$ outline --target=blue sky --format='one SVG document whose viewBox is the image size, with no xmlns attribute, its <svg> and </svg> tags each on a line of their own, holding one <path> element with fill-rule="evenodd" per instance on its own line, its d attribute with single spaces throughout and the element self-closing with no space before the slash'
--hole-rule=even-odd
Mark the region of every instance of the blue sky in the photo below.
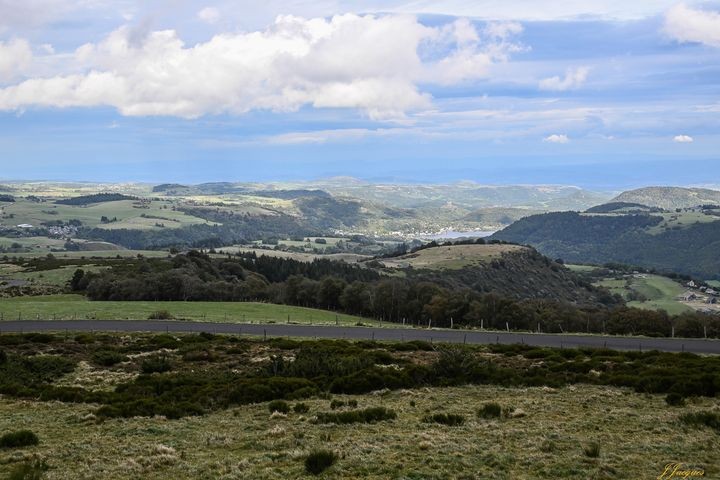
<svg viewBox="0 0 720 480">
<path fill-rule="evenodd" d="M 482 183 L 561 183 L 606 190 L 653 184 L 720 184 L 720 3 L 633 2 L 425 1 L 266 1 L 261 8 L 250 2 L 35 0 L 20 6 L 0 0 L 0 179 L 41 179 L 172 182 L 297 180 L 342 175 L 385 181 L 437 181 L 472 180 Z"/>
</svg>

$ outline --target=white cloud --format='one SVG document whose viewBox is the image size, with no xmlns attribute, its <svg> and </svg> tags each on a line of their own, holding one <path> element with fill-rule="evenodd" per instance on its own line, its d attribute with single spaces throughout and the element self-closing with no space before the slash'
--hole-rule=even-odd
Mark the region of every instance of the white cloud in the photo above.
<svg viewBox="0 0 720 480">
<path fill-rule="evenodd" d="M 209 24 L 213 24 L 220 20 L 221 17 L 220 12 L 217 8 L 211 7 L 206 7 L 201 10 L 197 13 L 197 17 L 202 21 Z"/>
<path fill-rule="evenodd" d="M 673 138 L 673 142 L 680 143 L 692 143 L 694 140 L 694 138 L 688 135 L 678 135 Z"/>
<path fill-rule="evenodd" d="M 564 78 L 557 76 L 544 79 L 539 82 L 539 88 L 542 90 L 557 91 L 565 91 L 578 88 L 584 84 L 587 79 L 589 71 L 589 67 L 580 67 L 567 70 Z"/>
<path fill-rule="evenodd" d="M 715 47 L 720 47 L 720 13 L 716 12 L 699 10 L 688 7 L 684 4 L 680 4 L 667 11 L 665 18 L 665 32 L 674 39 L 680 42 L 695 42 L 704 44 Z"/>
<path fill-rule="evenodd" d="M 7 42 L 0 41 L 0 81 L 9 81 L 19 76 L 31 64 L 33 56 L 31 48 L 28 42 L 22 39 L 14 39 Z"/>
<path fill-rule="evenodd" d="M 246 33 L 225 33 L 188 48 L 173 30 L 153 31 L 139 37 L 127 26 L 114 31 L 98 44 L 86 44 L 76 50 L 74 65 L 63 66 L 69 73 L 52 77 L 32 78 L 0 90 L 0 110 L 11 110 L 34 106 L 65 107 L 114 106 L 124 115 L 166 115 L 193 118 L 207 114 L 230 113 L 239 114 L 258 109 L 293 111 L 306 104 L 319 108 L 354 108 L 377 120 L 400 119 L 406 112 L 429 107 L 431 97 L 418 88 L 419 83 L 450 84 L 475 80 L 486 77 L 492 64 L 504 61 L 518 46 L 510 42 L 509 36 L 519 31 L 517 27 L 507 27 L 491 33 L 477 32 L 469 22 L 462 20 L 441 27 L 427 27 L 408 15 L 364 16 L 349 14 L 329 18 L 306 19 L 281 15 L 268 29 Z M 424 62 L 418 52 L 423 47 L 442 54 Z"/>
<path fill-rule="evenodd" d="M 553 134 L 548 136 L 543 139 L 544 142 L 551 143 L 564 144 L 569 143 L 570 140 L 567 135 L 563 134 Z"/>
</svg>

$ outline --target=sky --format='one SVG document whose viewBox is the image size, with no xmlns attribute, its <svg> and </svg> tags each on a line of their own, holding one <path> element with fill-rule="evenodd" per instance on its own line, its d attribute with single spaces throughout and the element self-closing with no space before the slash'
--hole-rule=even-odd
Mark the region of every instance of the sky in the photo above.
<svg viewBox="0 0 720 480">
<path fill-rule="evenodd" d="M 572 184 L 598 190 L 648 185 L 720 185 L 720 2 L 635 1 L 423 0 L 289 0 L 199 2 L 186 0 L 0 0 L 0 179 L 174 182 L 306 180 L 345 175 L 382 182 L 447 182 L 467 180 L 491 184 Z"/>
</svg>

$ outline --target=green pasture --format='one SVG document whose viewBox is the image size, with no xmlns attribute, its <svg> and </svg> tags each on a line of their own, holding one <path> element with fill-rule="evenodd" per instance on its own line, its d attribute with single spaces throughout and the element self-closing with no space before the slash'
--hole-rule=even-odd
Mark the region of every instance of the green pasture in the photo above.
<svg viewBox="0 0 720 480">
<path fill-rule="evenodd" d="M 671 314 L 677 314 L 693 310 L 676 299 L 686 290 L 679 283 L 666 277 L 648 274 L 643 277 L 635 276 L 621 279 L 609 278 L 596 283 L 596 285 L 606 287 L 613 293 L 617 293 L 627 299 L 632 290 L 644 296 L 648 300 L 642 301 L 632 301 L 628 302 L 628 306 L 654 310 L 664 310 Z"/>
<path fill-rule="evenodd" d="M 361 317 L 308 308 L 255 302 L 163 302 L 141 301 L 90 301 L 80 295 L 66 294 L 41 296 L 5 298 L 0 299 L 0 314 L 4 320 L 17 320 L 56 319 L 61 320 L 84 319 L 115 320 L 138 320 L 147 319 L 153 312 L 166 311 L 177 319 L 196 321 L 251 323 L 284 323 L 342 325 L 356 325 L 360 323 L 375 326 L 390 325 L 386 323 Z"/>
</svg>

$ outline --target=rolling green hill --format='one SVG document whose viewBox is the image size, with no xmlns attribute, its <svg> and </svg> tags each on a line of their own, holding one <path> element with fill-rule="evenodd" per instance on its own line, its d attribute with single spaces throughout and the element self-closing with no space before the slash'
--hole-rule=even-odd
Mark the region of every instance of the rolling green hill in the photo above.
<svg viewBox="0 0 720 480">
<path fill-rule="evenodd" d="M 720 279 L 720 222 L 716 217 L 695 212 L 656 215 L 582 214 L 575 212 L 560 212 L 526 217 L 495 234 L 491 238 L 535 246 L 542 254 L 576 263 L 600 263 L 615 262 L 694 275 L 708 279 Z"/>
<path fill-rule="evenodd" d="M 689 208 L 707 204 L 720 205 L 720 191 L 700 188 L 666 187 L 648 187 L 624 192 L 617 196 L 610 202 L 621 202 L 638 203 L 643 205 L 671 210 L 678 208 Z"/>
</svg>

